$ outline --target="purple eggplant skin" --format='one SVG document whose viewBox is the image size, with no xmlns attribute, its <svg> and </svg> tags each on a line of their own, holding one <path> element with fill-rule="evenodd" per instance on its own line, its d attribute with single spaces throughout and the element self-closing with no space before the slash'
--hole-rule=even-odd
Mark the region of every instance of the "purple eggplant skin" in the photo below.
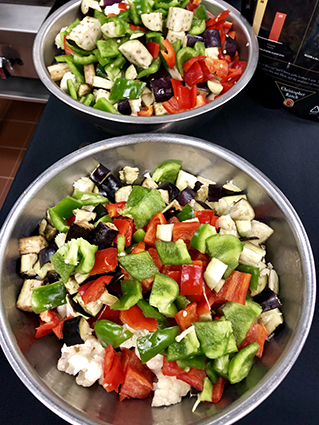
<svg viewBox="0 0 319 425">
<path fill-rule="evenodd" d="M 91 239 L 90 243 L 94 245 L 97 245 L 99 250 L 101 250 L 110 247 L 115 239 L 119 232 L 118 231 L 113 224 L 100 222 L 95 229 Z"/>
<path fill-rule="evenodd" d="M 123 99 L 118 102 L 118 112 L 119 112 L 123 115 L 131 115 L 132 112 L 130 104 L 128 99 Z"/>
<path fill-rule="evenodd" d="M 174 95 L 173 90 L 171 82 L 171 77 L 161 77 L 163 78 L 155 79 L 151 81 L 151 85 L 153 90 L 156 102 L 163 102 L 168 100 Z"/>
<path fill-rule="evenodd" d="M 108 212 L 106 208 L 103 204 L 99 204 L 94 208 L 93 212 L 97 214 L 96 215 L 95 221 L 99 221 L 98 220 L 106 215 L 108 215 Z"/>
<path fill-rule="evenodd" d="M 194 47 L 195 43 L 199 41 L 200 42 L 204 42 L 204 38 L 203 37 L 199 35 L 195 35 L 187 34 L 187 47 Z"/>
<path fill-rule="evenodd" d="M 194 198 L 196 193 L 191 187 L 187 186 L 184 190 L 182 190 L 176 199 L 179 203 L 181 206 L 185 206 L 187 204 Z"/>
<path fill-rule="evenodd" d="M 232 59 L 236 53 L 237 49 L 237 45 L 236 41 L 227 35 L 226 36 L 223 51 L 223 53 L 229 55 Z"/>
<path fill-rule="evenodd" d="M 56 272 L 50 271 L 49 270 L 45 279 L 48 283 L 49 284 L 56 282 L 60 280 L 60 275 Z"/>
<path fill-rule="evenodd" d="M 104 3 L 100 4 L 100 6 L 102 9 L 108 6 L 111 6 L 116 3 L 119 3 L 123 0 L 103 0 L 103 2 Z"/>
<path fill-rule="evenodd" d="M 218 184 L 209 184 L 208 191 L 208 202 L 217 202 L 222 196 L 222 186 Z"/>
<path fill-rule="evenodd" d="M 206 210 L 212 210 L 212 209 L 209 205 L 202 201 L 198 200 L 195 201 L 200 205 Z"/>
<path fill-rule="evenodd" d="M 41 268 L 42 266 L 50 261 L 52 255 L 54 255 L 58 248 L 57 247 L 55 243 L 54 244 L 50 244 L 50 245 L 42 249 L 39 253 L 39 262 Z"/>
<path fill-rule="evenodd" d="M 206 48 L 213 47 L 221 47 L 221 42 L 219 30 L 215 29 L 208 29 L 210 30 L 205 30 L 203 33 L 203 37 L 205 42 L 205 46 Z"/>
<path fill-rule="evenodd" d="M 259 304 L 262 308 L 264 313 L 265 312 L 276 308 L 281 308 L 281 303 L 274 291 L 273 292 L 270 288 L 266 287 L 261 293 L 257 295 L 253 298 L 255 302 Z"/>
<path fill-rule="evenodd" d="M 115 195 L 116 191 L 120 189 L 122 187 L 122 183 L 112 174 L 109 174 L 107 177 L 99 187 L 99 193 L 104 196 L 108 198 L 111 202 L 115 203 Z"/>
<path fill-rule="evenodd" d="M 102 164 L 99 164 L 93 172 L 91 173 L 90 178 L 94 183 L 98 185 L 102 183 L 111 172 L 109 169 Z"/>
<path fill-rule="evenodd" d="M 94 228 L 94 226 L 88 223 L 83 222 L 79 223 L 73 222 L 70 226 L 66 238 L 66 242 L 70 241 L 72 239 L 82 238 L 89 241 L 91 233 Z"/>
<path fill-rule="evenodd" d="M 180 193 L 180 191 L 175 185 L 170 182 L 166 182 L 162 184 L 156 189 L 158 189 L 167 190 L 169 194 L 169 202 L 173 201 Z"/>
</svg>

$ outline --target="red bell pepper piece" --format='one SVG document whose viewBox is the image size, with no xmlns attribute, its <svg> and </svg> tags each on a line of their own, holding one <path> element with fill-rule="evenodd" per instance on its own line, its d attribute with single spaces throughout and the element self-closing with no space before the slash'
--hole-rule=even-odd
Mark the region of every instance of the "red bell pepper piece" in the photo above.
<svg viewBox="0 0 319 425">
<path fill-rule="evenodd" d="M 182 222 L 174 224 L 172 238 L 173 241 L 177 241 L 178 239 L 182 239 L 186 244 L 189 248 L 190 242 L 190 241 L 192 237 L 200 225 L 200 222 L 194 222 Z"/>
<path fill-rule="evenodd" d="M 226 17 L 230 14 L 230 10 L 225 10 L 215 17 L 212 18 L 207 21 L 206 22 L 206 28 L 209 27 L 213 26 L 221 22 L 225 21 Z"/>
<path fill-rule="evenodd" d="M 187 72 L 196 62 L 200 62 L 205 60 L 206 58 L 206 56 L 198 56 L 191 58 L 182 65 L 184 72 Z"/>
<path fill-rule="evenodd" d="M 146 31 L 147 33 L 147 29 L 140 26 L 134 25 L 135 24 L 130 24 L 130 29 L 133 31 L 139 30 L 145 33 Z"/>
<path fill-rule="evenodd" d="M 115 310 L 111 309 L 111 307 L 107 305 L 105 305 L 101 311 L 99 313 L 94 321 L 94 322 L 97 321 L 105 319 L 121 325 L 122 325 L 122 321 L 120 319 L 120 310 Z"/>
<path fill-rule="evenodd" d="M 183 85 L 182 81 L 177 80 L 173 78 L 171 78 L 171 83 L 173 90 L 174 96 L 177 97 L 178 93 L 177 88 L 178 90 L 178 87 Z"/>
<path fill-rule="evenodd" d="M 169 67 L 169 68 L 173 68 L 175 66 L 176 60 L 176 56 L 175 51 L 170 42 L 168 39 L 166 39 L 162 41 L 163 46 L 165 47 L 166 51 L 162 50 L 161 53 L 166 62 Z"/>
<path fill-rule="evenodd" d="M 147 250 L 149 253 L 154 263 L 159 270 L 161 270 L 162 266 L 163 266 L 160 259 L 156 249 L 155 247 L 151 247 L 147 248 Z"/>
<path fill-rule="evenodd" d="M 130 246 L 133 232 L 133 219 L 129 218 L 124 218 L 118 219 L 120 218 L 114 218 L 113 223 L 117 228 L 119 232 L 119 234 L 125 236 L 125 244 L 126 246 Z"/>
<path fill-rule="evenodd" d="M 215 300 L 214 302 L 218 303 L 222 303 L 228 301 L 233 301 L 245 305 L 246 295 L 248 290 L 251 277 L 251 274 L 237 271 L 233 271 L 227 279 L 220 290 L 216 295 L 214 293 Z"/>
<path fill-rule="evenodd" d="M 104 389 L 108 392 L 114 391 L 119 392 L 119 387 L 124 381 L 124 375 L 121 362 L 119 357 L 113 348 L 111 344 L 105 349 L 104 372 L 104 379 L 102 385 Z"/>
<path fill-rule="evenodd" d="M 152 41 L 148 41 L 146 46 L 147 46 L 148 51 L 149 51 L 154 59 L 156 59 L 158 56 L 159 55 L 160 47 L 159 43 L 157 43 Z"/>
<path fill-rule="evenodd" d="M 166 218 L 162 212 L 158 212 L 160 213 L 155 214 L 150 221 L 147 226 L 146 233 L 144 238 L 144 242 L 149 245 L 153 247 L 155 247 L 155 246 L 157 227 L 158 224 L 166 224 L 167 222 Z"/>
<path fill-rule="evenodd" d="M 52 329 L 52 330 L 59 340 L 63 338 L 63 326 L 65 321 L 70 319 L 74 317 L 72 316 L 68 316 L 68 317 L 60 321 L 58 325 Z"/>
<path fill-rule="evenodd" d="M 163 102 L 163 107 L 171 114 L 181 113 L 186 111 L 186 109 L 181 109 L 180 107 L 177 99 L 176 96 L 172 96 L 168 101 Z"/>
<path fill-rule="evenodd" d="M 206 375 L 206 371 L 195 368 L 191 368 L 187 373 L 182 369 L 178 367 L 177 363 L 174 361 L 167 361 L 165 357 L 164 357 L 162 373 L 167 376 L 176 376 L 176 378 L 181 380 L 187 383 L 195 388 L 200 391 L 204 390 L 203 389 L 203 382 Z"/>
<path fill-rule="evenodd" d="M 114 204 L 108 203 L 105 206 L 108 212 L 108 213 L 111 218 L 117 217 L 120 215 L 119 212 L 120 211 L 124 209 L 126 202 L 120 202 L 116 203 L 112 203 Z"/>
<path fill-rule="evenodd" d="M 180 290 L 180 295 L 201 295 L 203 292 L 203 263 L 199 261 L 192 264 L 186 264 L 182 265 L 181 275 Z"/>
<path fill-rule="evenodd" d="M 212 401 L 213 403 L 217 403 L 221 400 L 224 390 L 225 385 L 227 381 L 226 380 L 224 377 L 219 376 L 217 381 L 213 386 L 213 390 Z"/>
<path fill-rule="evenodd" d="M 71 224 L 75 222 L 76 216 L 74 215 L 72 216 L 68 219 L 66 220 L 68 225 L 71 226 Z"/>
<path fill-rule="evenodd" d="M 141 282 L 143 293 L 143 294 L 147 292 L 151 289 L 154 279 L 154 277 L 150 277 L 152 278 L 143 279 Z"/>
<path fill-rule="evenodd" d="M 223 89 L 221 93 L 219 94 L 221 95 L 227 92 L 234 86 L 235 82 L 231 81 L 232 82 L 222 82 Z"/>
<path fill-rule="evenodd" d="M 178 92 L 177 99 L 178 103 L 181 109 L 183 110 L 187 110 L 191 109 L 192 105 L 191 107 L 190 89 L 188 87 L 181 85 L 177 88 L 177 94 Z"/>
<path fill-rule="evenodd" d="M 215 214 L 213 210 L 201 210 L 199 211 L 195 211 L 195 217 L 199 220 L 201 224 L 211 224 L 212 218 L 214 217 L 218 218 Z"/>
<path fill-rule="evenodd" d="M 132 254 L 141 252 L 145 251 L 145 243 L 142 241 L 140 241 L 134 248 L 131 252 Z"/>
<path fill-rule="evenodd" d="M 209 70 L 206 65 L 205 61 L 200 61 L 199 64 L 201 68 L 203 75 L 202 82 L 205 82 L 210 80 L 214 78 L 214 76 Z"/>
<path fill-rule="evenodd" d="M 186 6 L 186 9 L 189 11 L 193 11 L 199 6 L 195 4 L 190 2 L 190 4 L 189 2 Z"/>
<path fill-rule="evenodd" d="M 201 261 L 203 264 L 204 271 L 205 270 L 207 266 L 210 261 L 210 258 L 208 254 L 204 254 L 196 250 L 194 251 L 190 251 L 190 254 L 193 261 Z"/>
<path fill-rule="evenodd" d="M 41 313 L 40 314 L 40 326 L 36 328 L 36 331 L 35 338 L 40 338 L 52 332 L 54 328 L 55 328 L 59 325 L 60 321 L 58 316 L 57 313 L 52 310 L 48 310 Z"/>
<path fill-rule="evenodd" d="M 200 294 L 193 294 L 191 297 L 192 300 L 196 302 L 199 302 L 207 300 L 210 295 L 211 295 L 212 291 L 207 285 L 204 281 L 202 287 L 202 293 Z"/>
<path fill-rule="evenodd" d="M 156 331 L 157 327 L 157 323 L 156 319 L 148 318 L 143 315 L 142 310 L 137 306 L 139 305 L 135 305 L 130 308 L 126 310 L 121 311 L 120 315 L 120 319 L 130 327 L 134 329 L 139 330 L 145 329 L 149 331 Z"/>
<path fill-rule="evenodd" d="M 68 55 L 74 55 L 74 51 L 71 49 L 67 43 L 66 35 L 64 35 L 63 41 L 65 54 Z"/>
<path fill-rule="evenodd" d="M 145 107 L 139 111 L 137 112 L 138 116 L 144 116 L 146 117 L 153 116 L 154 110 L 153 106 L 151 105 Z"/>
<path fill-rule="evenodd" d="M 210 309 L 215 300 L 214 294 L 213 296 L 212 294 L 208 296 L 208 297 L 201 301 L 197 302 L 197 312 L 199 316 L 201 316 L 210 312 Z"/>
<path fill-rule="evenodd" d="M 91 271 L 90 270 L 90 275 L 100 274 L 107 273 L 111 271 L 115 270 L 116 267 L 118 263 L 117 256 L 117 249 L 112 247 L 111 248 L 107 248 L 102 250 L 98 250 L 95 254 L 95 262 L 93 267 Z"/>
<path fill-rule="evenodd" d="M 166 273 L 162 273 L 172 278 L 179 284 L 181 283 L 181 271 L 167 271 Z"/>
<path fill-rule="evenodd" d="M 152 383 L 140 372 L 135 368 L 128 363 L 124 376 L 124 382 L 121 388 L 119 396 L 119 400 L 122 401 L 126 398 L 135 398 L 142 399 L 147 398 L 150 394 L 153 388 Z"/>
<path fill-rule="evenodd" d="M 123 347 L 122 350 L 121 357 L 121 361 L 122 367 L 124 372 L 126 372 L 127 366 L 129 365 L 133 367 L 138 371 L 144 375 L 147 380 L 151 383 L 154 381 L 155 376 L 153 372 L 145 365 L 143 364 L 139 358 L 135 353 L 135 352 L 127 348 Z"/>
<path fill-rule="evenodd" d="M 197 322 L 199 320 L 199 316 L 197 312 L 197 304 L 194 302 L 185 307 L 185 308 L 176 313 L 174 317 L 177 323 L 181 330 L 182 331 L 183 331 L 191 326 L 193 322 Z"/>
<path fill-rule="evenodd" d="M 206 99 L 205 95 L 201 94 L 196 96 L 196 102 L 195 107 L 199 107 L 203 106 L 208 103 L 207 99 Z"/>
<path fill-rule="evenodd" d="M 267 330 L 265 326 L 254 322 L 244 340 L 241 344 L 239 348 L 241 349 L 249 345 L 254 342 L 258 343 L 260 348 L 257 351 L 255 355 L 260 358 L 262 357 L 265 342 L 267 335 Z"/>
<path fill-rule="evenodd" d="M 78 290 L 84 303 L 85 304 L 89 304 L 88 303 L 97 301 L 101 296 L 103 293 L 105 289 L 105 285 L 108 285 L 112 279 L 112 276 L 108 275 L 104 275 L 106 276 L 102 276 L 95 281 L 91 281 L 81 286 Z"/>
<path fill-rule="evenodd" d="M 126 10 L 129 9 L 130 9 L 130 5 L 126 3 L 122 2 L 118 4 L 118 7 L 121 12 Z"/>
</svg>

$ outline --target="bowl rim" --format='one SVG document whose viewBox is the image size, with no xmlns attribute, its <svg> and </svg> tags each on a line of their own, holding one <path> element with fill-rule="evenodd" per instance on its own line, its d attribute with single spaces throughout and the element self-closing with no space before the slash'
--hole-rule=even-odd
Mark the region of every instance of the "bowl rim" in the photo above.
<svg viewBox="0 0 319 425">
<path fill-rule="evenodd" d="M 67 105 L 81 113 L 85 113 L 92 117 L 124 124 L 144 124 L 148 125 L 161 124 L 171 124 L 175 122 L 185 121 L 190 118 L 194 118 L 218 108 L 226 103 L 238 94 L 249 82 L 257 67 L 259 54 L 259 50 L 257 38 L 251 26 L 243 15 L 234 7 L 223 0 L 203 0 L 214 5 L 219 5 L 225 10 L 230 9 L 230 16 L 234 16 L 241 25 L 245 32 L 250 45 L 249 55 L 247 60 L 248 64 L 242 76 L 236 84 L 234 88 L 212 102 L 200 107 L 181 113 L 170 115 L 147 117 L 137 117 L 115 114 L 95 109 L 92 107 L 82 104 L 72 98 L 61 90 L 56 83 L 52 81 L 42 59 L 43 43 L 53 23 L 63 14 L 80 5 L 81 0 L 72 0 L 59 8 L 43 22 L 35 38 L 33 45 L 33 61 L 37 74 L 42 82 L 50 92 Z"/>
<path fill-rule="evenodd" d="M 302 222 L 290 202 L 275 184 L 264 174 L 240 156 L 220 146 L 202 139 L 177 134 L 143 133 L 133 134 L 130 138 L 123 136 L 106 139 L 81 148 L 64 157 L 52 165 L 30 184 L 17 200 L 7 217 L 0 232 L 1 243 L 0 248 L 0 273 L 3 269 L 5 249 L 14 226 L 27 204 L 44 185 L 64 169 L 85 158 L 92 157 L 101 151 L 141 143 L 154 142 L 177 143 L 207 151 L 216 155 L 242 171 L 260 185 L 276 204 L 285 216 L 297 241 L 301 255 L 301 266 L 304 273 L 305 287 L 300 316 L 293 337 L 274 365 L 260 381 L 259 383 L 221 411 L 212 416 L 203 419 L 197 424 L 204 425 L 212 424 L 219 425 L 232 424 L 245 416 L 265 400 L 283 380 L 297 359 L 307 339 L 311 326 L 315 308 L 316 282 L 315 263 L 310 243 Z M 0 341 L 3 351 L 16 374 L 35 397 L 52 411 L 65 420 L 75 425 L 106 425 L 106 422 L 89 418 L 84 422 L 81 412 L 57 396 L 36 374 L 33 368 L 26 362 L 16 341 L 8 321 L 1 296 L 2 282 L 0 282 Z"/>
</svg>

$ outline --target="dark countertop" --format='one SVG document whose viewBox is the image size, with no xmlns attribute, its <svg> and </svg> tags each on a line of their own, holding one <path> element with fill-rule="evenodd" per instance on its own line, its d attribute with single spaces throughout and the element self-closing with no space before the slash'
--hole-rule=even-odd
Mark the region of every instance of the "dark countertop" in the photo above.
<svg viewBox="0 0 319 425">
<path fill-rule="evenodd" d="M 248 87 L 227 105 L 213 121 L 193 130 L 189 134 L 218 144 L 240 155 L 257 167 L 276 184 L 288 198 L 298 213 L 308 234 L 317 263 L 318 262 L 319 244 L 319 234 L 317 230 L 318 205 L 317 196 L 319 184 L 319 156 L 318 123 L 304 120 L 291 115 L 286 109 L 275 110 L 263 108 L 251 95 Z M 107 135 L 81 119 L 71 110 L 52 96 L 48 102 L 0 214 L 0 227 L 15 201 L 26 187 L 44 170 L 62 157 L 84 145 L 104 139 Z M 319 318 L 316 312 L 310 334 L 300 356 L 287 376 L 277 389 L 256 409 L 237 423 L 241 425 L 257 424 L 262 425 L 317 425 L 319 414 L 318 396 L 319 392 L 319 373 L 317 365 L 317 355 L 319 347 Z M 9 425 L 41 423 L 48 425 L 61 425 L 66 423 L 47 409 L 31 394 L 14 373 L 2 352 L 0 356 L 1 375 L 0 386 L 1 391 L 0 404 L 2 423 Z"/>
</svg>

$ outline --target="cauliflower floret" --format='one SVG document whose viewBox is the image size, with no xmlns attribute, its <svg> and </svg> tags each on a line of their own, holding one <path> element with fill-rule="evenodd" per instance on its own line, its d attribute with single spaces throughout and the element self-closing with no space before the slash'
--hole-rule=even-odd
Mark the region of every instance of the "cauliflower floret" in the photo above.
<svg viewBox="0 0 319 425">
<path fill-rule="evenodd" d="M 70 79 L 75 83 L 77 82 L 77 80 L 75 76 L 72 72 L 66 72 L 63 76 L 61 80 L 60 85 L 61 90 L 67 94 L 69 93 L 67 85 L 67 80 Z"/>
<path fill-rule="evenodd" d="M 156 375 L 158 380 L 158 381 L 153 383 L 154 393 L 152 403 L 152 407 L 167 406 L 181 402 L 182 398 L 190 391 L 190 385 L 178 379 L 174 376 L 165 376 L 161 371 Z"/>
<path fill-rule="evenodd" d="M 160 354 L 157 354 L 156 356 L 149 360 L 146 364 L 149 369 L 156 375 L 160 373 L 162 369 L 164 356 Z"/>
<path fill-rule="evenodd" d="M 84 344 L 79 344 L 71 346 L 64 344 L 61 350 L 61 355 L 57 366 L 58 370 L 65 372 L 71 375 L 77 375 L 76 380 L 77 384 L 86 387 L 93 385 L 97 381 L 103 378 L 103 370 L 105 353 L 104 349 L 96 338 L 90 335 Z"/>
<path fill-rule="evenodd" d="M 131 338 L 123 342 L 120 346 L 120 348 L 128 348 L 128 349 L 137 347 L 137 338 L 144 336 L 145 336 L 150 332 L 146 330 L 136 330 L 130 327 L 126 324 L 124 324 L 123 327 L 123 331 L 129 330 L 133 334 Z"/>
</svg>

